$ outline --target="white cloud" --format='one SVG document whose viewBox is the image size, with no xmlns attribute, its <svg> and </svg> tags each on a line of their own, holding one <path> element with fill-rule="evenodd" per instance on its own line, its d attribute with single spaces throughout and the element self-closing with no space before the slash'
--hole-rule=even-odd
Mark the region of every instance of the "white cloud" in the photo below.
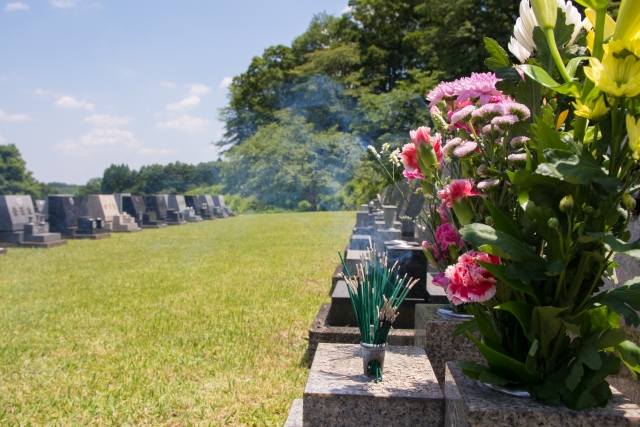
<svg viewBox="0 0 640 427">
<path fill-rule="evenodd" d="M 210 121 L 205 119 L 184 115 L 176 119 L 163 122 L 159 122 L 155 125 L 161 129 L 173 129 L 183 131 L 189 133 L 195 133 L 204 131 L 211 124 Z"/>
<path fill-rule="evenodd" d="M 166 89 L 174 89 L 176 88 L 176 84 L 171 82 L 165 81 L 161 81 L 160 84 L 160 86 Z"/>
<path fill-rule="evenodd" d="M 19 122 L 30 121 L 31 119 L 32 118 L 25 114 L 8 114 L 6 113 L 2 110 L 0 110 L 0 120 L 10 122 Z"/>
<path fill-rule="evenodd" d="M 168 104 L 166 107 L 167 110 L 172 111 L 185 111 L 192 108 L 197 107 L 200 103 L 200 98 L 197 96 L 191 96 L 193 97 L 186 98 L 176 103 Z"/>
<path fill-rule="evenodd" d="M 67 8 L 72 8 L 78 6 L 81 2 L 81 0 L 51 0 L 50 3 L 54 6 L 60 8 L 66 9 Z"/>
<path fill-rule="evenodd" d="M 76 141 L 70 139 L 66 139 L 54 145 L 54 149 L 77 155 L 86 155 L 92 152 L 92 150 L 104 148 L 134 148 L 140 145 L 140 144 L 130 131 L 124 131 L 114 128 L 101 129 L 97 128 L 83 135 Z"/>
<path fill-rule="evenodd" d="M 211 90 L 211 88 L 203 84 L 191 84 L 185 86 L 189 87 L 189 93 L 192 95 L 203 95 L 208 94 Z"/>
<path fill-rule="evenodd" d="M 21 2 L 14 2 L 12 3 L 7 3 L 5 6 L 4 11 L 6 12 L 10 12 L 22 10 L 27 11 L 30 9 L 30 6 Z"/>
<path fill-rule="evenodd" d="M 178 150 L 166 149 L 140 148 L 142 149 L 137 150 L 137 153 L 143 155 L 171 155 L 176 154 L 179 152 Z"/>
<path fill-rule="evenodd" d="M 85 117 L 84 122 L 93 124 L 94 126 L 103 127 L 115 127 L 119 126 L 126 125 L 131 122 L 132 118 L 128 116 L 118 117 L 107 115 L 103 115 L 95 114 L 90 116 Z"/>
<path fill-rule="evenodd" d="M 1 136 L 3 135 L 0 135 L 0 144 L 2 144 L 6 143 L 6 139 Z"/>
<path fill-rule="evenodd" d="M 221 88 L 226 88 L 230 86 L 233 80 L 233 78 L 231 77 L 224 77 L 221 82 L 219 86 Z"/>
<path fill-rule="evenodd" d="M 87 102 L 83 100 L 81 101 L 77 100 L 73 97 L 69 96 L 63 96 L 56 101 L 56 105 L 62 108 L 84 108 L 89 111 L 94 111 L 95 105 L 91 103 L 87 103 Z"/>
</svg>

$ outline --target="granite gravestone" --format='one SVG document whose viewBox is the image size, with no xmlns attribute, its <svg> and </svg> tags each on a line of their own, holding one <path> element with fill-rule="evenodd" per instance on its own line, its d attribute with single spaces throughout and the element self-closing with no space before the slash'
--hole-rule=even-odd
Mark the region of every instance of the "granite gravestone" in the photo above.
<svg viewBox="0 0 640 427">
<path fill-rule="evenodd" d="M 212 199 L 211 195 L 201 195 L 199 197 L 202 204 L 207 210 L 210 214 L 215 216 L 213 199 Z"/>
<path fill-rule="evenodd" d="M 88 195 L 84 198 L 87 208 L 87 214 L 89 217 L 102 219 L 108 223 L 113 223 L 114 217 L 118 217 L 120 214 L 114 195 Z"/>
<path fill-rule="evenodd" d="M 79 200 L 68 194 L 57 194 L 55 195 L 49 195 L 47 199 L 50 230 L 61 234 L 67 236 L 73 235 L 74 231 L 78 226 L 78 219 L 81 215 L 79 203 L 77 203 Z"/>
<path fill-rule="evenodd" d="M 213 195 L 215 196 L 210 196 L 212 200 L 214 214 L 219 218 L 226 218 L 229 216 L 226 210 L 225 211 L 224 199 L 217 195 Z"/>
<path fill-rule="evenodd" d="M 120 213 L 124 213 L 125 212 L 123 204 L 123 201 L 124 197 L 129 197 L 132 195 L 129 193 L 114 193 L 116 204 Z"/>
<path fill-rule="evenodd" d="M 33 247 L 40 247 L 47 248 L 67 243 L 62 241 L 59 233 L 50 233 L 48 224 L 45 223 L 43 215 L 39 214 L 34 211 L 32 200 L 30 196 L 26 195 L 0 195 L 0 241 L 14 245 Z"/>
<path fill-rule="evenodd" d="M 185 202 L 188 208 L 192 208 L 194 210 L 195 214 L 200 216 L 204 220 L 211 220 L 215 218 L 212 213 L 210 213 L 206 204 L 201 202 L 199 196 L 193 195 L 185 195 Z"/>
<path fill-rule="evenodd" d="M 144 196 L 123 196 L 122 201 L 123 207 L 122 212 L 129 214 L 137 222 L 140 227 L 143 223 L 143 217 L 146 212 L 146 208 L 144 202 Z"/>
<path fill-rule="evenodd" d="M 148 195 L 144 197 L 146 213 L 143 217 L 143 228 L 158 228 L 167 226 L 167 206 L 164 197 L 157 195 Z"/>
<path fill-rule="evenodd" d="M 188 208 L 186 204 L 184 196 L 180 195 L 172 195 L 168 196 L 168 208 L 174 210 L 178 212 L 184 212 Z"/>
</svg>

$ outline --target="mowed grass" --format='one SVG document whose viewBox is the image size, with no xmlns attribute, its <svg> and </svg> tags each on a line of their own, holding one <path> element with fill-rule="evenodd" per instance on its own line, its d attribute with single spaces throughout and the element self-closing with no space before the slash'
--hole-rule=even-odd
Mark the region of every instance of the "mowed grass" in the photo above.
<svg viewBox="0 0 640 427">
<path fill-rule="evenodd" d="M 0 425 L 139 425 L 168 426 L 209 425 L 283 425 L 293 399 L 301 396 L 307 376 L 306 357 L 308 329 L 330 289 L 330 277 L 339 260 L 336 251 L 344 249 L 356 218 L 353 212 L 251 215 L 130 234 L 114 234 L 108 239 L 97 241 L 71 241 L 65 246 L 47 250 L 11 249 L 0 261 Z"/>
</svg>

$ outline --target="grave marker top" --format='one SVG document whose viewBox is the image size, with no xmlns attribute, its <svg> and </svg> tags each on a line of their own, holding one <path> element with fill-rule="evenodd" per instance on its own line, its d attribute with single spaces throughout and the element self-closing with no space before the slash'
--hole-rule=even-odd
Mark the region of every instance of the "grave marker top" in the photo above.
<svg viewBox="0 0 640 427">
<path fill-rule="evenodd" d="M 169 209 L 173 209 L 179 212 L 183 212 L 188 209 L 185 199 L 183 195 L 170 195 L 168 199 L 168 207 Z"/>
<path fill-rule="evenodd" d="M 163 219 L 167 217 L 167 206 L 165 197 L 162 195 L 152 195 L 150 196 L 145 196 L 145 203 L 147 212 L 154 212 L 158 218 Z"/>
<path fill-rule="evenodd" d="M 201 203 L 206 203 L 207 205 L 207 210 L 211 213 L 213 213 L 214 203 L 211 195 L 201 195 L 200 198 Z"/>
<path fill-rule="evenodd" d="M 70 232 L 69 227 L 77 227 L 78 223 L 78 217 L 81 215 L 79 206 L 82 198 L 76 198 L 68 194 L 57 194 L 55 195 L 49 195 L 47 199 L 50 228 L 56 232 L 62 232 L 66 234 Z"/>
<path fill-rule="evenodd" d="M 0 231 L 23 231 L 24 225 L 29 223 L 29 217 L 35 217 L 31 196 L 27 195 L 0 195 Z"/>
<path fill-rule="evenodd" d="M 123 196 L 122 200 L 123 206 L 122 210 L 138 220 L 140 220 L 145 213 L 146 213 L 146 209 L 143 196 Z"/>
<path fill-rule="evenodd" d="M 85 198 L 88 216 L 94 218 L 100 218 L 107 222 L 113 222 L 113 218 L 120 215 L 114 195 L 87 195 Z"/>
<path fill-rule="evenodd" d="M 213 195 L 212 198 L 214 205 L 214 206 L 219 207 L 225 208 L 226 206 L 224 201 L 224 197 L 221 195 Z"/>
</svg>

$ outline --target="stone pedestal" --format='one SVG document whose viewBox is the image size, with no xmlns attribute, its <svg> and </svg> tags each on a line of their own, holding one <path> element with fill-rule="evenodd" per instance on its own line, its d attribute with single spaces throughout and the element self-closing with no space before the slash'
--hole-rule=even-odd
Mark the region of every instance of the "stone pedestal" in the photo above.
<svg viewBox="0 0 640 427">
<path fill-rule="evenodd" d="M 395 221 L 396 214 L 397 208 L 395 205 L 383 205 L 383 209 L 384 227 L 387 228 L 393 228 Z"/>
<path fill-rule="evenodd" d="M 436 376 L 441 384 L 444 384 L 446 363 L 450 361 L 457 362 L 471 360 L 481 363 L 485 363 L 483 358 L 471 340 L 466 337 L 451 337 L 451 333 L 460 322 L 452 320 L 445 320 L 435 312 L 446 305 L 434 304 L 420 304 L 415 306 L 415 332 L 414 346 L 423 348 L 433 367 Z"/>
<path fill-rule="evenodd" d="M 349 250 L 367 250 L 372 242 L 371 235 L 357 235 L 353 234 L 350 238 Z"/>
<path fill-rule="evenodd" d="M 367 255 L 369 251 L 363 250 L 349 250 L 345 258 L 345 263 L 349 274 L 353 276 L 357 275 L 357 270 L 356 266 L 361 264 L 361 257 L 364 256 L 368 259 Z M 344 272 L 345 274 L 348 272 Z"/>
<path fill-rule="evenodd" d="M 0 256 L 3 256 L 7 254 L 7 252 L 6 248 L 0 248 Z"/>
<path fill-rule="evenodd" d="M 544 405 L 530 398 L 522 398 L 514 397 L 482 387 L 475 381 L 463 375 L 461 369 L 457 368 L 451 361 L 446 367 L 445 390 L 445 427 L 487 427 L 510 426 L 514 427 L 537 426 L 567 427 L 580 426 L 636 426 L 640 424 L 640 408 L 612 387 L 613 397 L 606 408 L 598 408 L 577 412 L 563 406 L 555 407 Z"/>
<path fill-rule="evenodd" d="M 303 403 L 303 426 L 308 427 L 331 426 L 366 426 L 370 427 L 405 426 L 442 426 L 444 411 L 444 400 L 430 364 L 422 349 L 411 347 L 387 347 L 383 377 L 383 381 L 376 383 L 364 376 L 360 345 L 320 344 L 305 387 Z"/>
<path fill-rule="evenodd" d="M 328 317 L 330 308 L 330 304 L 323 304 L 309 330 L 308 363 L 312 364 L 319 343 L 334 343 L 357 344 L 361 341 L 360 330 L 356 327 L 341 327 L 331 326 L 328 321 Z M 390 345 L 399 346 L 411 346 L 414 342 L 414 329 L 395 329 L 391 328 L 387 341 Z"/>
</svg>

